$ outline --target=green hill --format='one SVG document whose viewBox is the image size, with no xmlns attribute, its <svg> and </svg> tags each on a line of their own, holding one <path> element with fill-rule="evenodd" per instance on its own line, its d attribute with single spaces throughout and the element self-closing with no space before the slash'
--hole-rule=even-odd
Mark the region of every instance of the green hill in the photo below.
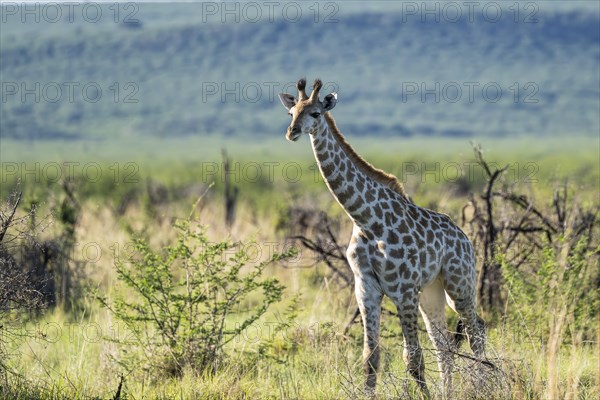
<svg viewBox="0 0 600 400">
<path fill-rule="evenodd" d="M 3 16 L 0 57 L 2 87 L 1 136 L 20 139 L 156 137 L 213 134 L 235 135 L 280 133 L 288 122 L 275 96 L 305 74 L 310 80 L 319 75 L 327 84 L 326 89 L 339 91 L 339 105 L 335 112 L 345 133 L 364 135 L 436 135 L 469 137 L 475 134 L 488 136 L 581 134 L 596 135 L 600 127 L 599 13 L 582 10 L 545 8 L 543 1 L 533 23 L 515 22 L 505 9 L 505 16 L 493 24 L 477 13 L 474 22 L 465 17 L 455 22 L 426 20 L 410 15 L 397 4 L 385 10 L 382 3 L 362 12 L 353 2 L 340 4 L 328 23 L 324 2 L 317 23 L 307 3 L 302 6 L 303 17 L 296 22 L 275 13 L 271 22 L 265 13 L 253 24 L 245 14 L 237 23 L 230 17 L 222 24 L 220 15 L 207 14 L 200 4 L 141 4 L 129 20 L 123 8 L 116 24 L 110 3 L 103 7 L 103 20 L 91 24 L 75 15 L 74 22 L 22 22 L 18 15 Z"/>
</svg>

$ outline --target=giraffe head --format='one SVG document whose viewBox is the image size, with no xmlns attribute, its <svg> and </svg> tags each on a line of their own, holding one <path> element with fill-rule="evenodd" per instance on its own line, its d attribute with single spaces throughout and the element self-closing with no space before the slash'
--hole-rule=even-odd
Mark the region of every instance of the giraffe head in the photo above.
<svg viewBox="0 0 600 400">
<path fill-rule="evenodd" d="M 295 141 L 303 134 L 309 134 L 313 135 L 323 131 L 326 123 L 324 114 L 335 107 L 337 100 L 337 94 L 333 93 L 326 95 L 322 102 L 319 99 L 319 92 L 322 87 L 322 83 L 320 79 L 315 80 L 312 93 L 308 97 L 305 91 L 306 81 L 303 77 L 296 84 L 299 94 L 298 99 L 291 95 L 286 93 L 278 94 L 282 103 L 292 117 L 292 121 L 287 130 L 286 138 L 291 141 Z"/>
</svg>

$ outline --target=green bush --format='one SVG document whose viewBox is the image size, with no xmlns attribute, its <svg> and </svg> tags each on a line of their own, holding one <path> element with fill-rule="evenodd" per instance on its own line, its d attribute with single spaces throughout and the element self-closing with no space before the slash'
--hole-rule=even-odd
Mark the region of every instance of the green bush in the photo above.
<svg viewBox="0 0 600 400">
<path fill-rule="evenodd" d="M 556 247 L 546 243 L 534 259 L 539 263 L 535 270 L 517 268 L 501 257 L 503 276 L 506 281 L 509 292 L 509 298 L 514 303 L 514 307 L 507 307 L 508 317 L 513 319 L 518 325 L 525 323 L 530 327 L 535 327 L 540 337 L 547 338 L 558 327 L 562 336 L 571 333 L 563 338 L 572 343 L 595 337 L 597 316 L 600 311 L 600 292 L 597 286 L 600 279 L 597 256 L 600 252 L 600 248 L 588 248 L 588 237 L 582 236 L 574 243 L 562 238 L 558 242 Z"/>
<path fill-rule="evenodd" d="M 294 256 L 295 248 L 281 254 L 274 254 L 264 261 L 253 263 L 248 250 L 250 246 L 229 241 L 209 242 L 203 227 L 190 220 L 182 220 L 175 223 L 177 238 L 174 242 L 158 251 L 152 249 L 146 237 L 134 237 L 132 250 L 124 261 L 116 260 L 118 278 L 129 290 L 117 290 L 115 298 L 111 301 L 104 297 L 99 297 L 101 303 L 111 311 L 118 320 L 124 323 L 130 333 L 127 339 L 121 338 L 115 340 L 141 351 L 129 352 L 130 358 L 124 357 L 119 361 L 129 367 L 132 360 L 141 361 L 146 369 L 157 368 L 174 376 L 180 375 L 185 367 L 198 371 L 215 371 L 226 357 L 225 346 L 243 333 L 245 329 L 259 319 L 271 305 L 280 301 L 284 288 L 277 279 L 262 277 L 266 265 Z"/>
</svg>

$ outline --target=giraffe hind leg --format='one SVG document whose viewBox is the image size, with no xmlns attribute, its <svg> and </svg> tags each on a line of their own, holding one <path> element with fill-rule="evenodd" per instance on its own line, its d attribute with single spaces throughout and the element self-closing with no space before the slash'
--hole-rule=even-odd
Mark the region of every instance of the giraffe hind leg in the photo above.
<svg viewBox="0 0 600 400">
<path fill-rule="evenodd" d="M 444 286 L 447 302 L 452 309 L 459 314 L 459 321 L 456 328 L 455 343 L 458 346 L 466 334 L 470 347 L 476 356 L 483 357 L 486 337 L 485 326 L 482 319 L 476 314 L 475 275 L 474 272 L 467 277 L 462 277 L 463 285 L 455 285 L 452 281 L 448 281 L 448 276 L 445 277 Z"/>
</svg>

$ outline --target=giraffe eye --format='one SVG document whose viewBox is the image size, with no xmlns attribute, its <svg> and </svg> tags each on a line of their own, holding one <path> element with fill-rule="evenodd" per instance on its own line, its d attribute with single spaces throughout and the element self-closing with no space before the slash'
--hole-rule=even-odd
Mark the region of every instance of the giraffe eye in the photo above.
<svg viewBox="0 0 600 400">
<path fill-rule="evenodd" d="M 310 114 L 313 118 L 317 118 L 321 115 L 320 114 L 319 112 L 315 112 Z"/>
</svg>

